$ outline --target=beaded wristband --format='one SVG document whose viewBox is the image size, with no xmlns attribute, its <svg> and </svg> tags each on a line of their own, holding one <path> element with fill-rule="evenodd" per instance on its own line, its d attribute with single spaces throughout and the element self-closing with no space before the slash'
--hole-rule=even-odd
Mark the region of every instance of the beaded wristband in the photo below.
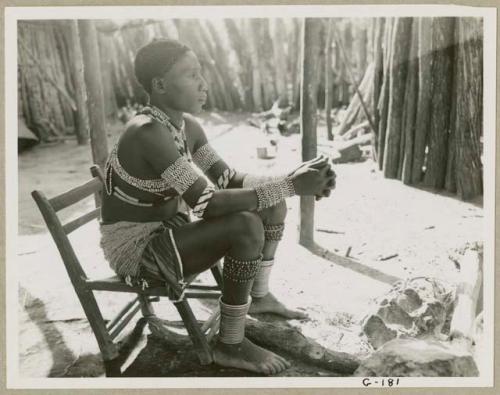
<svg viewBox="0 0 500 395">
<path fill-rule="evenodd" d="M 258 205 L 257 210 L 259 211 L 265 208 L 271 207 L 277 204 L 288 197 L 291 197 L 295 195 L 295 191 L 291 178 L 287 177 L 279 181 L 269 182 L 265 184 L 256 186 L 255 190 L 257 194 L 258 201 Z"/>
</svg>

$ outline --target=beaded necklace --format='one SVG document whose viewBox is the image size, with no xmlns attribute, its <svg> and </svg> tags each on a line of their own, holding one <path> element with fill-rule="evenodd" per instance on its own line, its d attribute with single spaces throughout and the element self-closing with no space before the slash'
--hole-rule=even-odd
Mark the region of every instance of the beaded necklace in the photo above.
<svg viewBox="0 0 500 395">
<path fill-rule="evenodd" d="M 170 186 L 167 181 L 161 178 L 157 179 L 142 179 L 132 176 L 124 169 L 119 160 L 117 152 L 118 148 L 118 143 L 113 147 L 105 167 L 106 181 L 105 187 L 108 195 L 113 194 L 112 175 L 113 170 L 123 180 L 129 184 L 141 190 L 152 193 L 157 194 L 170 188 Z M 167 114 L 155 106 L 145 106 L 138 114 L 146 115 L 167 127 L 174 139 L 175 144 L 178 151 L 181 156 L 185 156 L 189 162 L 193 162 L 188 147 L 185 132 L 185 124 L 183 119 L 179 129 L 173 124 Z M 164 199 L 170 199 L 170 196 Z"/>
</svg>

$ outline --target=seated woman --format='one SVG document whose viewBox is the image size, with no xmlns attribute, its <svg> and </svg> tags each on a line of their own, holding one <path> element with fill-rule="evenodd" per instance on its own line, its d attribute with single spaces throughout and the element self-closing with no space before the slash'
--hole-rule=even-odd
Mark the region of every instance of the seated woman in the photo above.
<svg viewBox="0 0 500 395">
<path fill-rule="evenodd" d="M 106 192 L 102 203 L 101 245 L 112 268 L 129 283 L 139 283 L 146 287 L 152 281 L 170 279 L 184 285 L 223 257 L 223 294 L 220 300 L 221 316 L 220 332 L 212 353 L 217 364 L 268 374 L 277 374 L 291 365 L 285 359 L 254 344 L 244 337 L 245 316 L 249 312 L 273 312 L 288 318 L 303 318 L 305 314 L 287 309 L 269 291 L 269 279 L 277 246 L 282 236 L 287 209 L 284 200 L 295 195 L 328 196 L 335 183 L 335 176 L 326 158 L 320 157 L 305 163 L 283 177 L 260 177 L 235 171 L 225 163 L 209 144 L 201 126 L 191 114 L 199 113 L 207 97 L 207 84 L 201 75 L 200 64 L 195 54 L 186 46 L 175 40 L 155 40 L 139 50 L 135 59 L 136 78 L 149 94 L 150 104 L 132 119 L 110 155 L 106 167 Z M 200 219 L 189 222 L 189 210 Z"/>
</svg>

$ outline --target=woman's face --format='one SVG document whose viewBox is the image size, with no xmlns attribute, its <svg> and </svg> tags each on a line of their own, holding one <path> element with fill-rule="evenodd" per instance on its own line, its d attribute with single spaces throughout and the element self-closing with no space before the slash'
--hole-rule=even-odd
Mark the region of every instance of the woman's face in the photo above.
<svg viewBox="0 0 500 395">
<path fill-rule="evenodd" d="M 166 72 L 163 78 L 164 84 L 164 91 L 162 95 L 166 105 L 169 107 L 179 111 L 191 113 L 199 113 L 207 99 L 207 92 L 208 86 L 201 74 L 201 66 L 194 52 L 188 51 Z"/>
</svg>

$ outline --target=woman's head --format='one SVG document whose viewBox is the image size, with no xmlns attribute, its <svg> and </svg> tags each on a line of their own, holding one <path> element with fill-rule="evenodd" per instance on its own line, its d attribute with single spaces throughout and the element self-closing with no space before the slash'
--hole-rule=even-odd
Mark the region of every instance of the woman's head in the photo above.
<svg viewBox="0 0 500 395">
<path fill-rule="evenodd" d="M 200 111 L 207 98 L 207 85 L 201 74 L 201 66 L 194 52 L 187 46 L 176 40 L 168 39 L 158 39 L 140 48 L 136 56 L 134 65 L 136 78 L 154 101 L 160 100 L 163 104 L 173 109 L 184 112 L 196 113 Z"/>
</svg>

